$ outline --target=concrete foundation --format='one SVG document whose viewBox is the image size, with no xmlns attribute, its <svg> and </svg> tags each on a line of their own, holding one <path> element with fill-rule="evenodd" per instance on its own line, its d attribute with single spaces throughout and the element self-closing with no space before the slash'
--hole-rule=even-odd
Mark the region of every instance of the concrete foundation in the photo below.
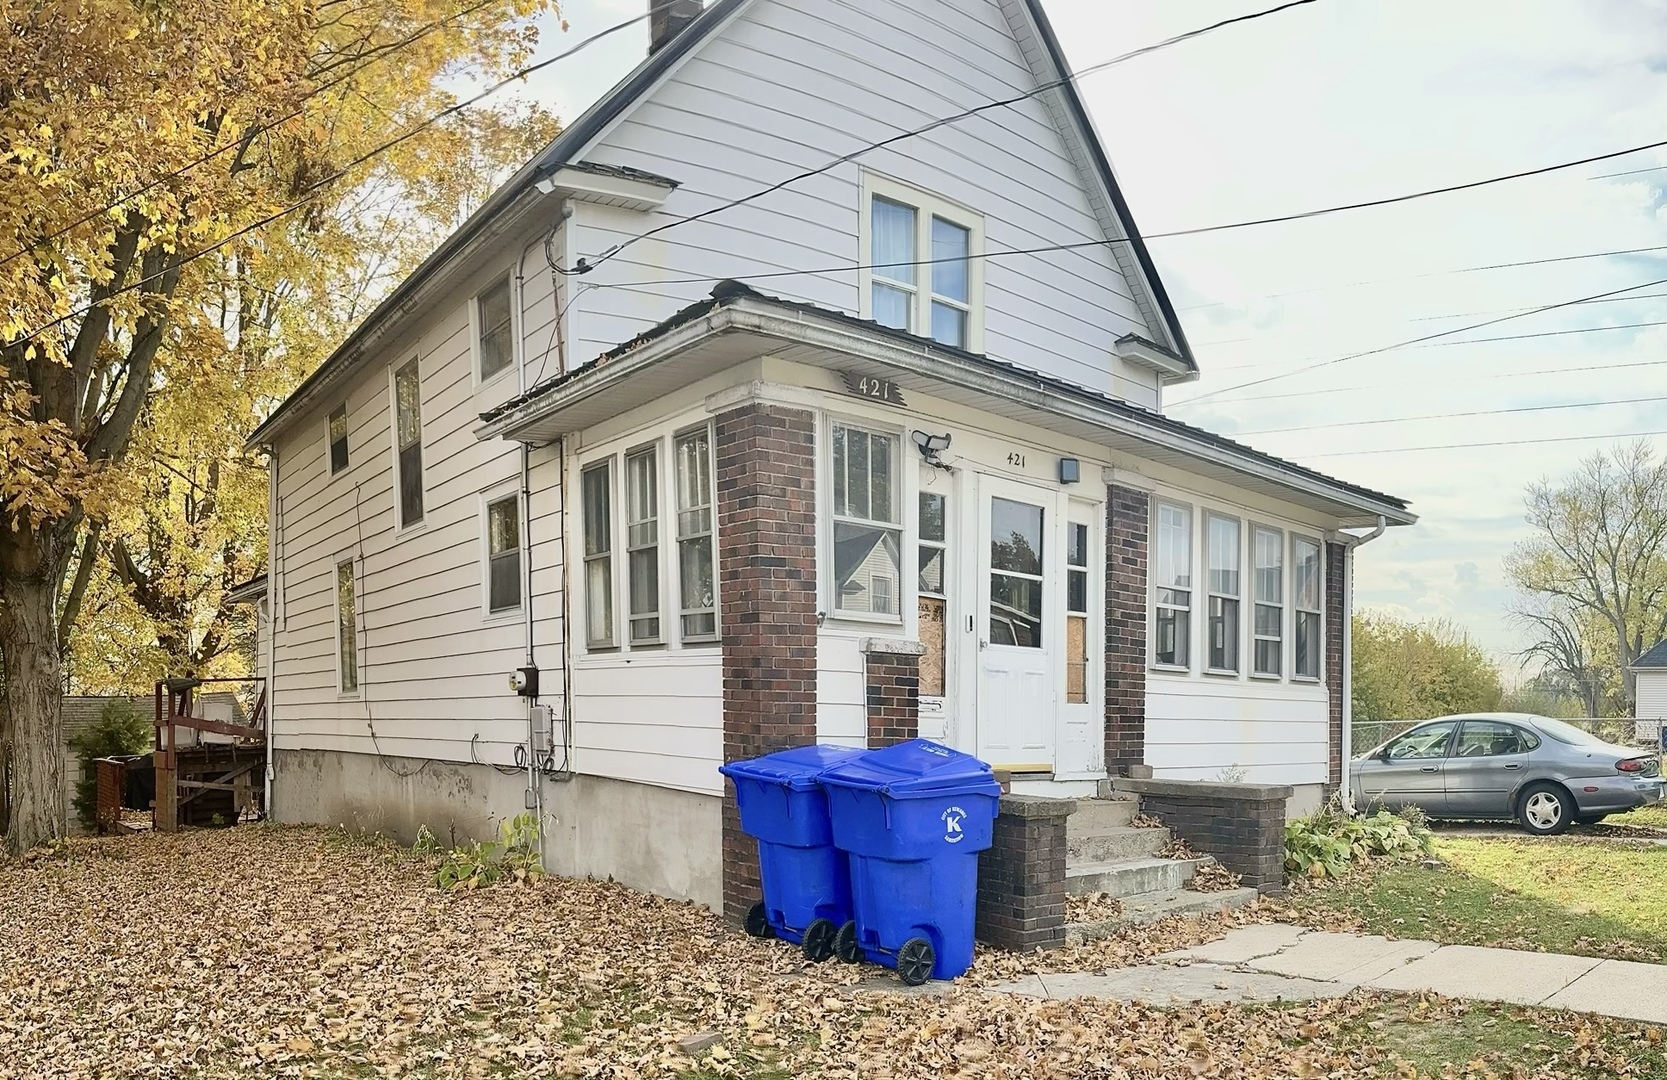
<svg viewBox="0 0 1667 1080">
<path fill-rule="evenodd" d="M 721 798 L 580 774 L 567 782 L 543 781 L 544 817 L 541 827 L 544 867 L 562 876 L 608 878 L 647 892 L 705 904 L 716 910 L 721 902 Z M 501 822 L 525 811 L 526 775 L 501 773 L 487 765 L 457 764 L 330 751 L 275 750 L 274 818 L 283 822 L 335 825 L 384 833 L 409 845 L 424 824 L 445 844 L 494 837 Z"/>
<path fill-rule="evenodd" d="M 1307 816 L 1321 809 L 1328 797 L 1329 785 L 1322 784 L 1292 785 L 1293 795 L 1287 800 L 1286 813 L 1287 820 Z"/>
</svg>

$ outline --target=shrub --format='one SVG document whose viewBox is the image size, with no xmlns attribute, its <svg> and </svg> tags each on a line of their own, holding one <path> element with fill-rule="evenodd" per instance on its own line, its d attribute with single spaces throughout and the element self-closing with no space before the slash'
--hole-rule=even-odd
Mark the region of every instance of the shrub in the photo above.
<svg viewBox="0 0 1667 1080">
<path fill-rule="evenodd" d="M 97 758 L 140 754 L 150 749 L 154 738 L 154 724 L 152 718 L 129 700 L 115 699 L 106 704 L 93 724 L 71 740 L 71 750 L 80 764 L 73 805 L 81 822 L 89 826 L 96 823 L 97 779 L 93 763 Z"/>
<path fill-rule="evenodd" d="M 1414 807 L 1401 815 L 1381 809 L 1371 815 L 1351 816 L 1331 805 L 1314 814 L 1290 821 L 1285 826 L 1285 867 L 1288 874 L 1318 878 L 1344 876 L 1358 863 L 1373 859 L 1410 860 L 1433 852 L 1433 836 L 1427 827 L 1425 815 Z"/>
<path fill-rule="evenodd" d="M 538 822 L 533 814 L 523 813 L 501 824 L 497 841 L 472 842 L 456 847 L 444 855 L 433 880 L 436 887 L 455 892 L 475 889 L 500 883 L 509 884 L 526 883 L 544 874 L 538 847 Z"/>
</svg>

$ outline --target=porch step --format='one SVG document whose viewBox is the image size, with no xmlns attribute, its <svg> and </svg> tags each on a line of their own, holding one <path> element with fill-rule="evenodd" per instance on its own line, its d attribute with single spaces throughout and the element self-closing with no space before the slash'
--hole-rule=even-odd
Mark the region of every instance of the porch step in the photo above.
<svg viewBox="0 0 1667 1080">
<path fill-rule="evenodd" d="M 1129 827 L 1139 811 L 1138 798 L 1126 797 L 1078 799 L 1077 810 L 1067 820 L 1068 835 L 1090 835 L 1105 829 Z"/>
<path fill-rule="evenodd" d="M 1125 859 L 1154 856 L 1170 842 L 1172 834 L 1168 828 L 1108 827 L 1089 832 L 1074 832 L 1068 825 L 1067 836 L 1067 865 L 1078 864 L 1105 863 Z"/>
<path fill-rule="evenodd" d="M 1256 900 L 1258 893 L 1252 887 L 1220 892 L 1198 892 L 1182 889 L 1146 894 L 1125 898 L 1123 914 L 1114 919 L 1067 925 L 1066 930 L 1066 944 L 1075 945 L 1111 936 L 1123 928 L 1152 924 L 1170 916 L 1194 917 L 1247 906 Z"/>
<path fill-rule="evenodd" d="M 1129 898 L 1140 894 L 1168 892 L 1180 889 L 1193 877 L 1199 867 L 1215 860 L 1206 858 L 1191 860 L 1175 860 L 1147 857 L 1138 857 L 1066 866 L 1066 891 L 1074 896 L 1103 893 L 1120 898 Z"/>
</svg>

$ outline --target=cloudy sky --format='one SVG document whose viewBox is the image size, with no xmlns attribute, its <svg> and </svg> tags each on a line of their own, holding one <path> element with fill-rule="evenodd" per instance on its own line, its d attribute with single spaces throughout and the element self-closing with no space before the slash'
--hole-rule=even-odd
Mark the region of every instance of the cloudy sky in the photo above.
<svg viewBox="0 0 1667 1080">
<path fill-rule="evenodd" d="M 1293 374 L 1299 368 L 1520 312 L 1667 278 L 1667 153 L 1652 151 L 1530 179 L 1301 222 L 1151 242 L 1204 373 L 1200 383 L 1170 393 L 1173 415 L 1413 502 L 1422 524 L 1394 531 L 1360 553 L 1359 601 L 1416 616 L 1452 617 L 1502 659 L 1522 645 L 1504 614 L 1511 595 L 1500 562 L 1523 534 L 1522 489 L 1629 433 L 1659 433 L 1667 446 L 1667 324 L 1667 303 L 1667 284 Z M 1156 53 L 1084 78 L 1082 87 L 1142 230 L 1150 234 L 1370 200 L 1584 158 L 1667 138 L 1667 0 L 1324 0 Z M 1197 26 L 1272 5 L 1272 0 L 1045 0 L 1078 69 Z M 641 58 L 647 33 L 640 25 L 547 72 L 533 89 L 571 119 Z M 640 12 L 648 0 L 568 0 L 569 42 Z M 1655 246 L 1660 252 L 1568 258 Z"/>
</svg>

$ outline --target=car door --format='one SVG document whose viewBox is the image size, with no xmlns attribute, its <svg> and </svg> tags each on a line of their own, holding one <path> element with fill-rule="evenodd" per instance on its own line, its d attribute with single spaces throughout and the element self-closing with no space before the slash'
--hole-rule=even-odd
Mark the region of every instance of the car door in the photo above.
<svg viewBox="0 0 1667 1080">
<path fill-rule="evenodd" d="M 1443 772 L 1448 760 L 1448 748 L 1459 722 L 1443 720 L 1422 725 L 1389 742 L 1377 756 L 1360 762 L 1358 769 L 1361 809 L 1380 805 L 1396 810 L 1409 806 L 1417 806 L 1434 817 L 1446 813 L 1446 792 Z"/>
<path fill-rule="evenodd" d="M 1511 814 L 1511 796 L 1521 782 L 1528 767 L 1533 738 L 1522 729 L 1505 721 L 1473 719 L 1463 722 L 1444 769 L 1447 811 L 1457 816 L 1477 818 L 1509 818 Z"/>
</svg>

